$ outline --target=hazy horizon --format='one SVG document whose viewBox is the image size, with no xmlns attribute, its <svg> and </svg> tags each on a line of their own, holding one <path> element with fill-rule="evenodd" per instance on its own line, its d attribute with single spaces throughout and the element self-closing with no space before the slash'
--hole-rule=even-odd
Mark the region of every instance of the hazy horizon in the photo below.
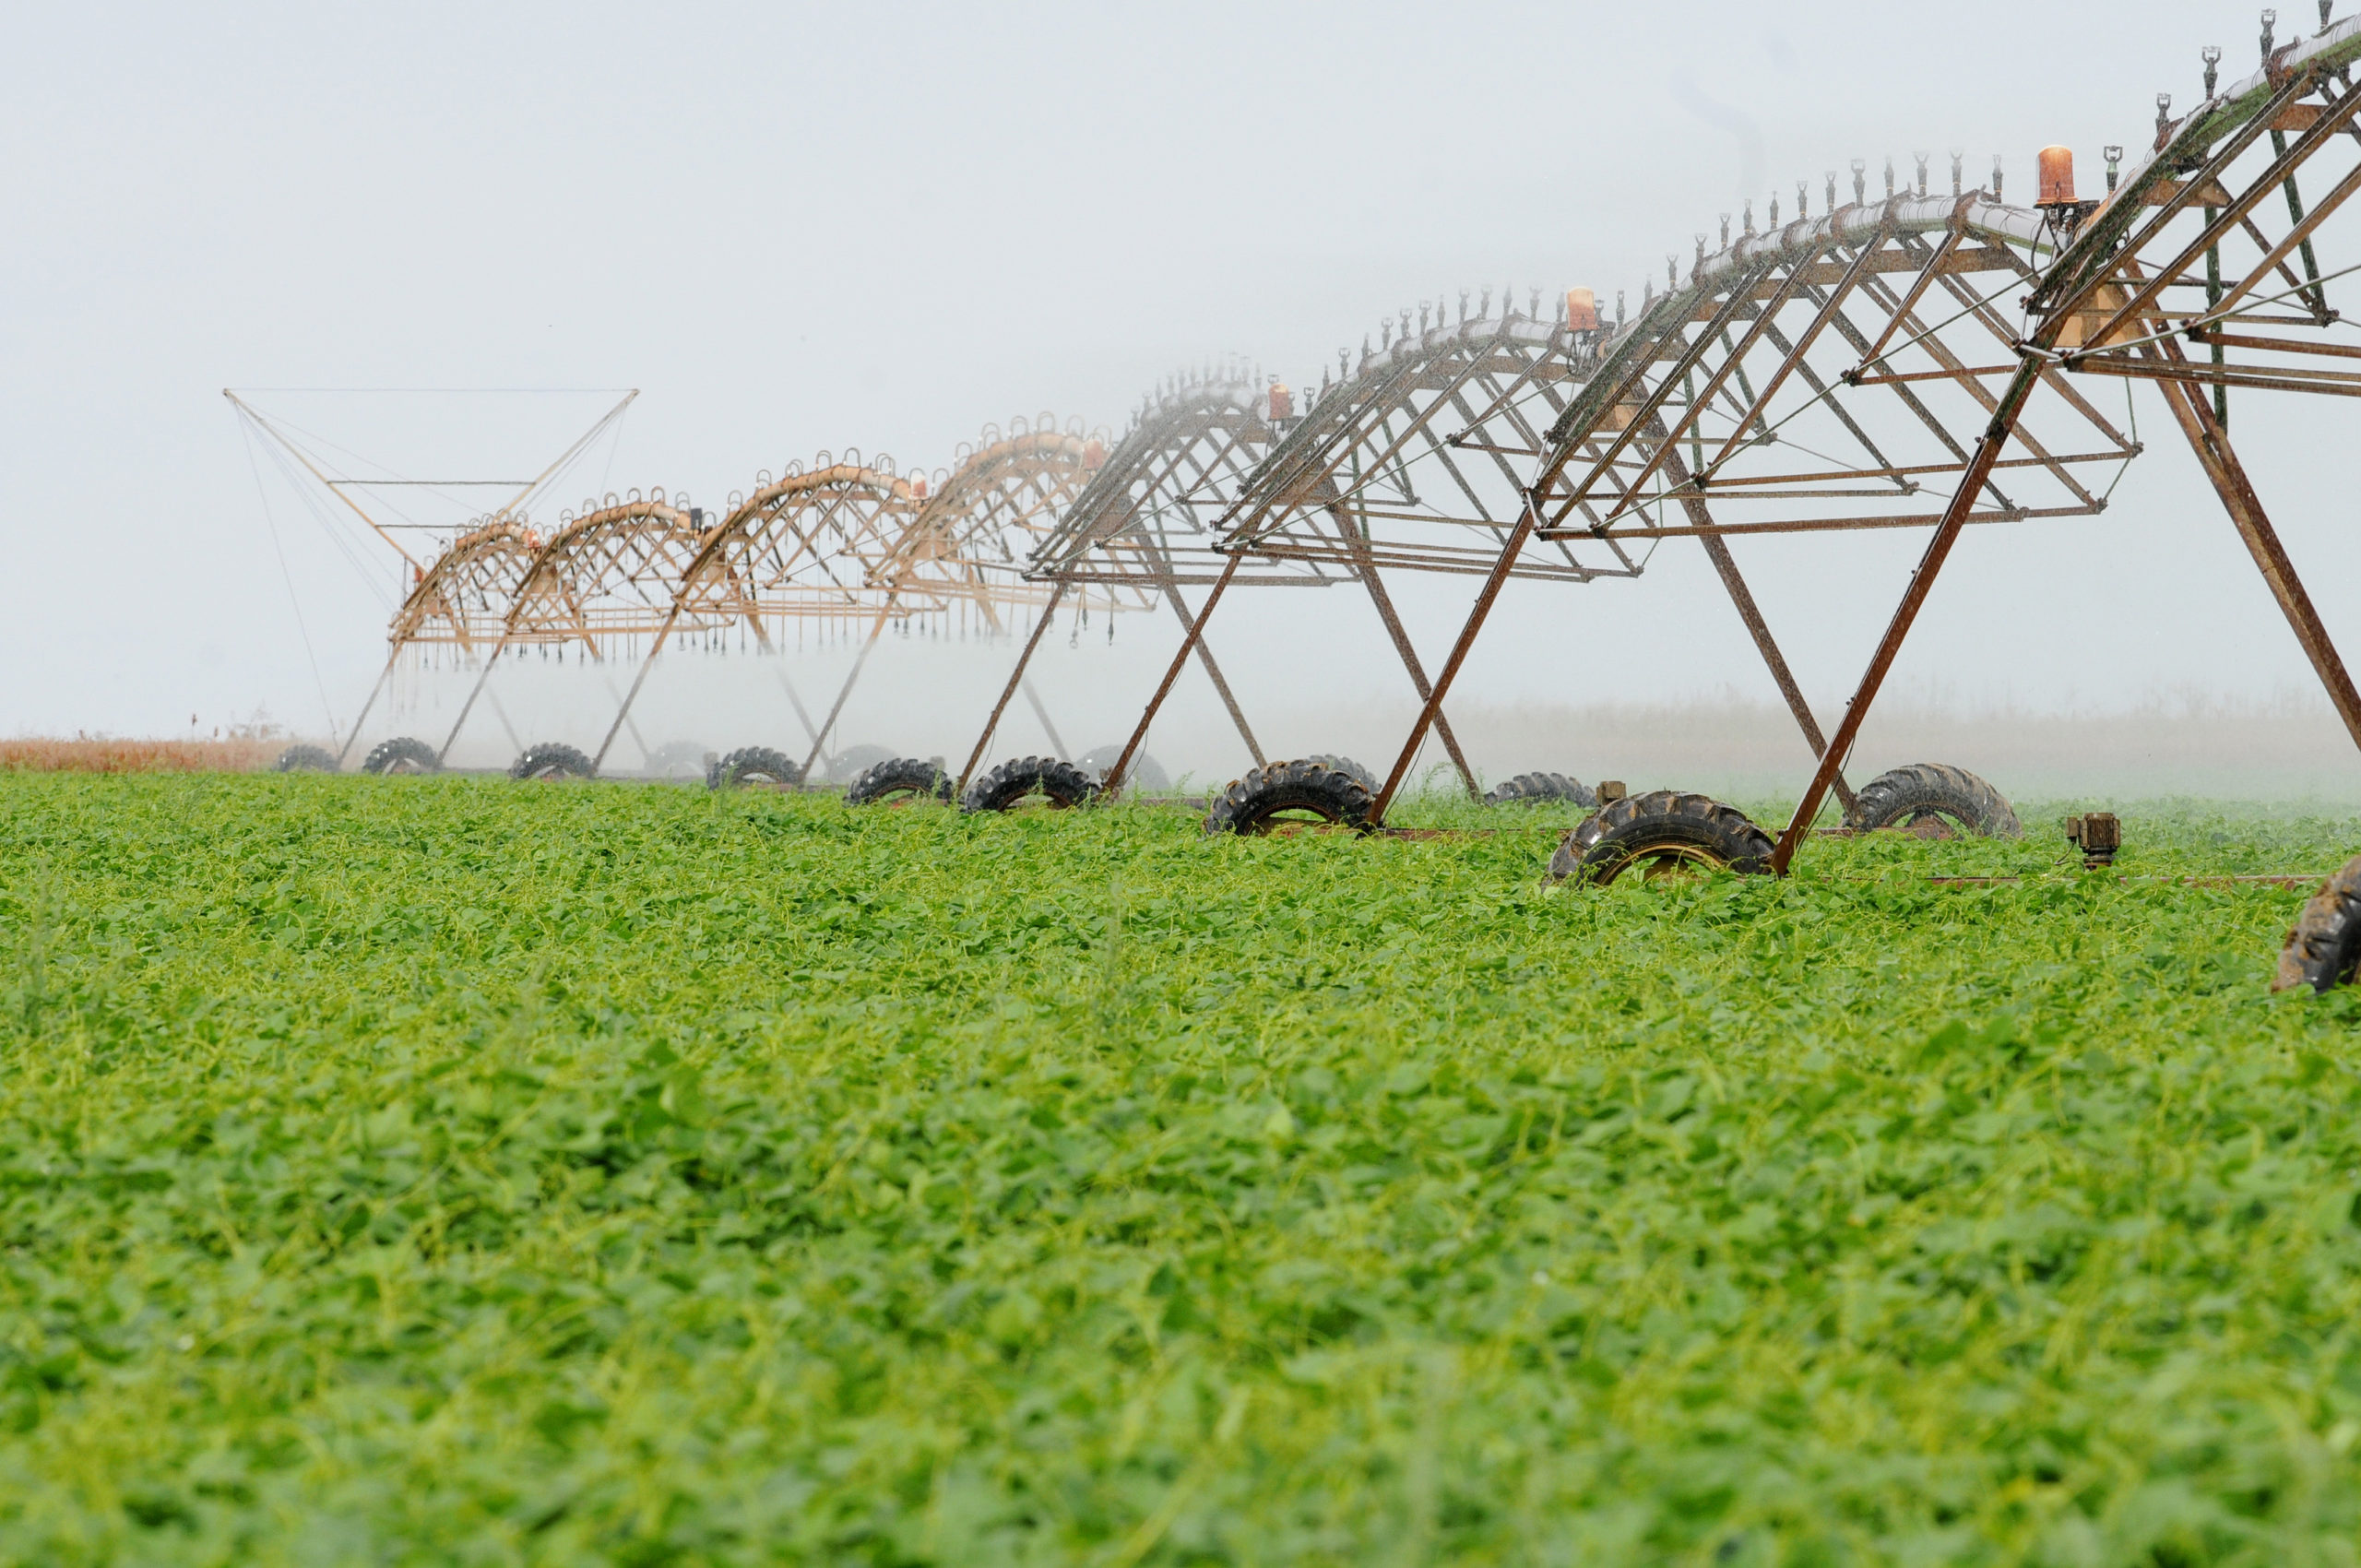
<svg viewBox="0 0 2361 1568">
<path fill-rule="evenodd" d="M 593 472 L 557 497 L 658 484 L 712 501 L 790 460 L 853 447 L 932 469 L 990 422 L 1044 410 L 1118 430 L 1141 395 L 1175 369 L 1233 355 L 1300 384 L 1398 308 L 1466 288 L 1639 290 L 1717 219 L 1846 165 L 1931 151 L 1938 185 L 1957 146 L 1975 184 L 2001 154 L 2013 198 L 2030 195 L 2034 150 L 2065 141 L 2095 188 L 2103 143 L 2139 144 L 2161 89 L 2194 101 L 2204 43 L 2251 68 L 2253 7 L 2177 3 L 2078 7 L 2070 72 L 2031 44 L 2060 38 L 2055 8 L 2008 0 L 1979 11 L 1860 4 L 1626 7 L 1195 6 L 1185 12 L 957 9 L 416 7 L 397 16 L 255 6 L 201 15 L 109 6 L 43 13 L 1 70 L 22 175 L 6 193 L 8 470 L 18 481 L 18 608 L 0 633 L 16 679 L 0 698 L 0 731 L 184 734 L 268 710 L 307 733 L 350 725 L 379 668 L 397 557 L 355 546 L 243 441 L 220 388 L 457 388 L 447 396 L 258 393 L 362 455 L 408 471 L 535 469 L 628 386 L 642 392 Z M 2236 707 L 2313 688 L 2309 670 L 2194 464 L 2144 386 L 2133 410 L 2152 441 L 2101 517 L 1971 530 L 1896 670 L 1896 685 L 2023 714 L 2132 712 L 2160 691 Z M 1512 594 L 1464 678 L 1453 708 L 1775 700 L 1701 552 L 1672 540 L 1642 584 Z M 1833 720 L 1923 540 L 1911 533 L 1738 541 L 1736 548 L 1824 724 Z M 1213 636 L 1270 712 L 1392 712 L 1404 680 L 1364 601 L 1331 594 L 1303 609 L 1233 600 Z M 2361 564 L 2331 461 L 2333 408 L 2246 398 L 2235 433 L 2331 630 L 2354 641 L 2361 606 L 2337 591 Z M 1474 585 L 1453 577 L 1393 584 L 1424 659 L 1438 664 Z M 1141 699 L 1130 661 L 1069 676 L 1094 716 Z M 944 680 L 920 664 L 876 687 L 884 701 L 926 707 Z M 1189 731 L 1220 712 L 1188 683 L 1169 722 Z M 1947 62 L 1990 38 L 2016 43 L 1970 72 Z"/>
</svg>

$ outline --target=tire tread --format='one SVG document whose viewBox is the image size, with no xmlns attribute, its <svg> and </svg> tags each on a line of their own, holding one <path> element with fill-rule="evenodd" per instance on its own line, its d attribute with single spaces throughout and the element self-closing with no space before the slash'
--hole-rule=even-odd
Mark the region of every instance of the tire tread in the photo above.
<svg viewBox="0 0 2361 1568">
<path fill-rule="evenodd" d="M 1671 841 L 1696 848 L 1726 868 L 1746 874 L 1766 873 L 1774 846 L 1770 834 L 1735 807 L 1703 795 L 1671 790 L 1656 790 L 1619 799 L 1596 812 L 1566 835 L 1550 862 L 1550 878 L 1604 885 L 1630 867 L 1647 844 Z"/>
<path fill-rule="evenodd" d="M 1489 805 L 1525 804 L 1535 805 L 1562 802 L 1586 807 L 1596 805 L 1596 793 L 1570 776 L 1558 772 L 1537 771 L 1513 776 L 1486 793 L 1484 802 Z"/>
<path fill-rule="evenodd" d="M 904 796 L 929 798 L 948 803 L 954 799 L 955 781 L 939 764 L 928 759 L 891 758 L 865 769 L 848 788 L 844 799 L 848 806 L 869 805 Z"/>
<path fill-rule="evenodd" d="M 2023 828 L 2008 800 L 1984 778 L 1955 765 L 1921 763 L 1892 768 L 1857 790 L 1852 809 L 1845 814 L 1845 826 L 1860 833 L 1898 826 L 1914 812 L 1935 810 L 1952 816 L 1983 837 L 2020 837 Z"/>
<path fill-rule="evenodd" d="M 765 783 L 774 789 L 791 790 L 801 787 L 801 772 L 800 766 L 777 749 L 761 746 L 738 748 L 716 759 L 707 768 L 706 784 L 710 790 L 753 787 Z"/>
<path fill-rule="evenodd" d="M 2306 903 L 2285 936 L 2271 987 L 2274 992 L 2307 986 L 2322 993 L 2350 981 L 2361 955 L 2361 856 L 2355 857 L 2330 876 Z"/>
<path fill-rule="evenodd" d="M 588 779 L 596 777 L 596 769 L 590 759 L 577 748 L 563 742 L 540 742 L 528 746 L 511 765 L 508 770 L 510 778 L 521 781 L 534 779 L 550 772 L 561 778 Z"/>
<path fill-rule="evenodd" d="M 1332 824 L 1360 829 L 1367 828 L 1375 796 L 1370 786 L 1350 770 L 1333 766 L 1318 756 L 1267 764 L 1234 779 L 1216 800 L 1203 826 L 1208 837 L 1227 835 L 1257 836 L 1267 833 L 1277 812 L 1292 809 L 1311 811 Z"/>
<path fill-rule="evenodd" d="M 368 753 L 361 767 L 365 774 L 383 776 L 403 762 L 417 766 L 402 770 L 430 773 L 440 771 L 440 761 L 434 750 L 421 740 L 409 736 L 397 736 L 379 742 Z"/>
<path fill-rule="evenodd" d="M 1095 802 L 1100 792 L 1098 779 L 1089 772 L 1061 758 L 1036 755 L 1005 761 L 972 782 L 959 802 L 963 813 L 1006 812 L 1035 792 L 1042 793 L 1056 809 L 1074 809 Z"/>
</svg>

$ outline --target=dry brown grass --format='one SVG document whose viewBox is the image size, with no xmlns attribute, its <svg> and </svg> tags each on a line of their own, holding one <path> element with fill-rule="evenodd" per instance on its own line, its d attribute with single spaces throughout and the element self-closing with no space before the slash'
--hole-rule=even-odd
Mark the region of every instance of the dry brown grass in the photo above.
<svg viewBox="0 0 2361 1568">
<path fill-rule="evenodd" d="M 0 740 L 0 771 L 132 773 L 136 772 L 248 772 L 268 767 L 290 742 L 284 739 L 158 740 L 101 737 L 66 739 L 30 737 Z"/>
</svg>

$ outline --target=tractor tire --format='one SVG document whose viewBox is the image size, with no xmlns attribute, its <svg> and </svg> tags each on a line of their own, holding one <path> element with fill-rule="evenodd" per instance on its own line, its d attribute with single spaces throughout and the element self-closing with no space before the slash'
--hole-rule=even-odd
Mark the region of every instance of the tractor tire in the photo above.
<svg viewBox="0 0 2361 1568">
<path fill-rule="evenodd" d="M 2285 937 L 2271 989 L 2275 992 L 2307 985 L 2322 993 L 2351 981 L 2361 956 L 2361 856 L 2357 856 L 2331 876 L 2308 900 Z"/>
<path fill-rule="evenodd" d="M 427 774 L 440 771 L 440 764 L 435 751 L 425 742 L 413 737 L 402 736 L 381 742 L 369 752 L 362 763 L 362 769 L 366 774 L 381 776 L 392 774 Z"/>
<path fill-rule="evenodd" d="M 544 742 L 531 745 L 514 761 L 508 770 L 509 778 L 517 780 L 545 780 L 588 779 L 595 777 L 595 768 L 590 759 L 575 747 L 560 742 Z"/>
<path fill-rule="evenodd" d="M 1920 764 L 1896 768 L 1877 777 L 1859 790 L 1844 826 L 1859 832 L 1895 828 L 1928 839 L 1964 837 L 2017 837 L 2023 831 L 2009 802 L 1983 778 L 1964 769 L 1945 765 Z"/>
<path fill-rule="evenodd" d="M 1659 790 L 1611 802 L 1568 833 L 1550 861 L 1550 878 L 1604 886 L 1636 866 L 1649 878 L 1685 865 L 1755 873 L 1767 873 L 1774 842 L 1765 831 L 1735 808 L 1701 795 Z"/>
<path fill-rule="evenodd" d="M 1483 799 L 1486 805 L 1570 803 L 1588 808 L 1597 805 L 1595 792 L 1567 775 L 1551 772 L 1536 772 L 1517 775 L 1492 789 Z"/>
<path fill-rule="evenodd" d="M 296 744 L 282 751 L 274 765 L 277 771 L 283 772 L 315 771 L 335 772 L 338 770 L 338 759 L 334 754 L 317 746 L 306 744 Z"/>
<path fill-rule="evenodd" d="M 1100 793 L 1097 778 L 1073 764 L 1054 757 L 1029 756 L 1003 763 L 972 783 L 959 803 L 964 813 L 1008 812 L 1037 792 L 1045 796 L 1051 809 L 1073 809 L 1091 804 Z"/>
<path fill-rule="evenodd" d="M 743 788 L 766 788 L 777 790 L 793 790 L 800 786 L 801 774 L 799 766 L 781 753 L 772 748 L 755 746 L 737 749 L 713 761 L 706 772 L 706 785 L 713 790 Z"/>
<path fill-rule="evenodd" d="M 1381 780 L 1363 765 L 1349 757 L 1327 754 L 1316 754 L 1305 760 L 1331 770 L 1344 773 L 1354 778 L 1374 798 L 1381 787 Z"/>
<path fill-rule="evenodd" d="M 1133 757 L 1125 786 L 1134 792 L 1163 793 L 1171 788 L 1170 778 L 1153 756 L 1143 752 Z M 1106 772 L 1120 756 L 1122 749 L 1121 745 L 1109 745 L 1092 749 L 1077 759 L 1077 765 L 1094 774 L 1104 786 Z"/>
<path fill-rule="evenodd" d="M 1366 829 L 1374 802 L 1372 790 L 1350 771 L 1326 765 L 1319 757 L 1274 763 L 1253 769 L 1230 784 L 1216 801 L 1203 826 L 1208 837 L 1223 835 L 1260 836 L 1271 832 L 1281 812 L 1307 812 L 1331 825 Z"/>
<path fill-rule="evenodd" d="M 880 805 L 896 807 L 928 800 L 949 803 L 954 798 L 955 781 L 937 760 L 896 757 L 877 764 L 861 773 L 848 789 L 843 799 L 848 806 Z"/>
</svg>

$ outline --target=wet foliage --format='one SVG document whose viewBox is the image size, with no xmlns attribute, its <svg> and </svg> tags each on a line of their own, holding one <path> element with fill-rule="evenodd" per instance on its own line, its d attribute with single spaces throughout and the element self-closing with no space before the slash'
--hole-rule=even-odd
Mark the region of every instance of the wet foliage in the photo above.
<svg viewBox="0 0 2361 1568">
<path fill-rule="evenodd" d="M 0 778 L 0 1562 L 2344 1562 L 2361 1528 L 2361 1005 L 2264 992 L 2298 893 L 2164 876 L 2331 868 L 2361 843 L 2361 823 L 2191 804 L 2128 809 L 2120 876 L 2071 870 L 2047 807 L 2016 844 L 1821 841 L 1790 883 L 1712 878 L 1552 890 L 1539 873 L 1572 811 L 1426 810 L 1484 837 L 1204 840 L 1190 814 L 1143 808 L 971 818 L 934 807 L 854 814 L 833 799 L 454 778 L 17 776 Z M 1928 874 L 2006 873 L 2022 882 L 1940 886 Z"/>
</svg>

